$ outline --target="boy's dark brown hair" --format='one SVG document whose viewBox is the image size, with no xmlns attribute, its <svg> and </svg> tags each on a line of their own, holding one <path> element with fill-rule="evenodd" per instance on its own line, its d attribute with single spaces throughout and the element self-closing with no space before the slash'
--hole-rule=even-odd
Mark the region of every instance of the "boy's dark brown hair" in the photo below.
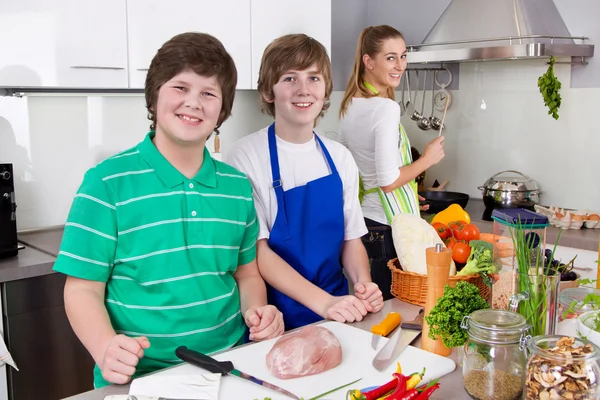
<svg viewBox="0 0 600 400">
<path fill-rule="evenodd" d="M 289 34 L 276 39 L 266 48 L 262 58 L 257 89 L 261 95 L 261 111 L 275 117 L 275 107 L 273 103 L 266 101 L 264 97 L 274 99 L 273 87 L 284 74 L 291 70 L 306 70 L 314 64 L 323 76 L 326 86 L 325 99 L 323 107 L 317 119 L 323 116 L 330 105 L 329 98 L 333 89 L 331 65 L 330 59 L 324 46 L 316 40 L 304 34 Z"/>
<path fill-rule="evenodd" d="M 157 102 L 159 89 L 164 84 L 178 74 L 184 71 L 190 70 L 201 76 L 209 77 L 216 76 L 222 92 L 222 107 L 215 130 L 218 135 L 218 129 L 225 120 L 230 116 L 235 95 L 235 90 L 237 82 L 237 71 L 233 59 L 219 40 L 209 34 L 190 32 L 176 35 L 161 46 L 151 62 L 145 81 L 145 91 L 146 107 L 148 111 L 148 119 L 152 121 L 150 128 L 153 131 L 156 127 L 156 118 L 155 109 Z"/>
</svg>

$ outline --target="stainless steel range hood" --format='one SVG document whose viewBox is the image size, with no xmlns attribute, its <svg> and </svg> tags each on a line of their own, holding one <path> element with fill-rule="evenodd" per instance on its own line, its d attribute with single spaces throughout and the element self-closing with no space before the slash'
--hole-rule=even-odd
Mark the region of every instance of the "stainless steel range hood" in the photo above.
<svg viewBox="0 0 600 400">
<path fill-rule="evenodd" d="M 572 37 L 569 32 L 553 0 L 452 0 L 421 45 L 408 45 L 408 54 L 407 59 L 409 63 L 450 62 L 462 62 L 546 58 L 550 56 L 563 57 L 576 57 L 583 63 L 586 57 L 593 57 L 594 45 L 585 43 L 586 37 Z"/>
</svg>

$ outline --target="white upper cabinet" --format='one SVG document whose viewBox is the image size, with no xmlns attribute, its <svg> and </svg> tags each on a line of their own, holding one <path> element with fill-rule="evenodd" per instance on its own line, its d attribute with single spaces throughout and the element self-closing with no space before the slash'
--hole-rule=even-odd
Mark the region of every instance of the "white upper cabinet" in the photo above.
<svg viewBox="0 0 600 400">
<path fill-rule="evenodd" d="M 164 43 L 177 34 L 193 31 L 211 34 L 220 40 L 231 55 L 235 62 L 238 73 L 237 89 L 250 89 L 251 64 L 250 11 L 250 0 L 138 0 L 127 0 L 128 37 L 129 47 L 130 87 L 135 88 L 143 88 L 145 83 L 145 77 L 151 61 L 157 51 Z"/>
<path fill-rule="evenodd" d="M 72 87 L 77 88 L 128 88 L 127 59 L 126 5 L 125 0 L 104 0 L 100 1 L 78 0 L 0 0 L 0 86 Z"/>
<path fill-rule="evenodd" d="M 323 44 L 331 58 L 331 0 L 305 0 L 300 2 L 276 0 L 252 0 L 251 14 L 252 18 L 252 89 L 256 89 L 262 55 L 267 46 L 275 39 L 283 35 L 295 33 L 303 33 L 314 38 Z"/>
</svg>

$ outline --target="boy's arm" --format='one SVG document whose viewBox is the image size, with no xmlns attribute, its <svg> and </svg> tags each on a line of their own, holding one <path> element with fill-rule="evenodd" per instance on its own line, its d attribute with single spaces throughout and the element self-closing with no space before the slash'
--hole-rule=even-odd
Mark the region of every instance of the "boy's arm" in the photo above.
<svg viewBox="0 0 600 400">
<path fill-rule="evenodd" d="M 104 351 L 112 339 L 116 334 L 111 324 L 104 302 L 104 293 L 106 284 L 102 282 L 86 280 L 69 276 L 67 279 L 64 290 L 65 308 L 67 316 L 76 335 L 90 353 L 96 363 L 101 367 L 104 356 Z"/>
<path fill-rule="evenodd" d="M 283 333 L 284 327 L 282 314 L 273 306 L 267 305 L 266 287 L 264 281 L 259 272 L 256 261 L 256 243 L 259 225 L 253 201 L 250 201 L 248 209 L 247 222 L 238 257 L 238 267 L 234 275 L 240 295 L 240 310 L 245 321 L 250 330 L 250 340 L 263 340 L 278 336 Z M 248 195 L 252 196 L 252 189 L 248 184 Z"/>
<path fill-rule="evenodd" d="M 256 309 L 267 304 L 267 300 L 265 283 L 260 274 L 257 267 L 256 260 L 238 267 L 237 271 L 235 272 L 234 277 L 238 285 L 240 296 L 240 307 L 242 315 L 245 315 L 248 310 Z"/>
<path fill-rule="evenodd" d="M 115 383 L 126 383 L 134 372 L 138 361 L 143 355 L 143 349 L 150 346 L 146 338 L 129 338 L 123 335 L 117 335 L 111 324 L 104 302 L 106 284 L 112 272 L 117 240 L 116 208 L 110 192 L 102 178 L 93 168 L 87 173 L 74 199 L 65 227 L 60 250 L 53 269 L 68 276 L 64 291 L 65 307 L 69 321 L 76 335 L 90 353 L 102 372 L 105 380 Z"/>
<path fill-rule="evenodd" d="M 257 244 L 257 257 L 260 273 L 269 284 L 284 294 L 294 299 L 310 309 L 319 315 L 325 317 L 326 306 L 331 300 L 333 296 L 309 281 L 299 273 L 269 247 L 267 239 L 260 239 Z"/>
<path fill-rule="evenodd" d="M 369 269 L 369 259 L 365 248 L 360 238 L 353 239 L 344 241 L 341 257 L 342 264 L 348 275 L 353 285 L 355 285 L 360 282 L 363 283 L 372 282 Z"/>
</svg>

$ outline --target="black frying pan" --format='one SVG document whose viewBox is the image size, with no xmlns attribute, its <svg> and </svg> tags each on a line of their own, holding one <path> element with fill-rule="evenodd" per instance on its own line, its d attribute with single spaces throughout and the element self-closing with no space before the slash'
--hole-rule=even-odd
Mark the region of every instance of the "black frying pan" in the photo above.
<svg viewBox="0 0 600 400">
<path fill-rule="evenodd" d="M 425 200 L 421 205 L 429 205 L 430 207 L 426 212 L 431 214 L 438 213 L 442 211 L 452 204 L 457 204 L 464 208 L 465 208 L 470 198 L 468 194 L 456 192 L 444 191 L 425 191 L 418 194 L 425 198 Z"/>
</svg>

